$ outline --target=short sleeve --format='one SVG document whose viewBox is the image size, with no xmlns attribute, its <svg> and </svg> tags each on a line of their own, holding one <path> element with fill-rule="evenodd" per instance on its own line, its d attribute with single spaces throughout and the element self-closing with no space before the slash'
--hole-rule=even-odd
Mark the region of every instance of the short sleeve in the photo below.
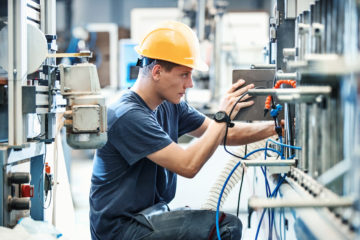
<svg viewBox="0 0 360 240">
<path fill-rule="evenodd" d="M 134 109 L 127 112 L 116 121 L 109 132 L 109 140 L 111 143 L 119 152 L 127 162 L 131 165 L 135 164 L 139 160 L 169 145 L 172 141 L 166 132 L 162 128 L 152 114 L 139 110 Z"/>
<path fill-rule="evenodd" d="M 179 117 L 179 137 L 185 134 L 195 130 L 201 126 L 206 118 L 204 114 L 200 113 L 199 111 L 192 107 L 187 104 L 187 103 L 183 101 L 178 104 L 180 116 Z"/>
</svg>

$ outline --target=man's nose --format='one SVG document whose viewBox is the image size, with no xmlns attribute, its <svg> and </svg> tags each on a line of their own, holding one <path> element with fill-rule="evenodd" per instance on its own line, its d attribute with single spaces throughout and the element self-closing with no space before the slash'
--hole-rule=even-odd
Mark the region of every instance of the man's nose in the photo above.
<svg viewBox="0 0 360 240">
<path fill-rule="evenodd" d="M 192 88 L 193 87 L 193 83 L 192 76 L 189 76 L 185 83 L 185 86 L 183 87 L 188 88 Z"/>
</svg>

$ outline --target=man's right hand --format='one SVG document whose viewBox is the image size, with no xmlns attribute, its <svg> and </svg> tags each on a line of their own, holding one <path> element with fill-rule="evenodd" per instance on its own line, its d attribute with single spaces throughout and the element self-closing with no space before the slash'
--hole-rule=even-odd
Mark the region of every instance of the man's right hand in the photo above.
<svg viewBox="0 0 360 240">
<path fill-rule="evenodd" d="M 234 83 L 223 98 L 220 104 L 220 110 L 225 112 L 229 115 L 231 110 L 236 102 L 238 101 L 239 97 L 250 89 L 254 88 L 254 84 L 251 84 L 244 86 L 245 82 L 243 79 L 239 79 L 236 83 Z M 254 101 L 245 101 L 251 97 L 249 95 L 245 95 L 236 105 L 230 117 L 232 121 L 240 110 L 242 108 L 248 107 L 254 104 Z"/>
</svg>

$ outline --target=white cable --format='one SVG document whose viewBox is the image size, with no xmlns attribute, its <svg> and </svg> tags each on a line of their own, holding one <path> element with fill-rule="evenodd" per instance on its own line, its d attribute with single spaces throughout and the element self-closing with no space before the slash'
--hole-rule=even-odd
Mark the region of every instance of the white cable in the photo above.
<svg viewBox="0 0 360 240">
<path fill-rule="evenodd" d="M 235 157 L 231 157 L 228 161 L 211 188 L 209 192 L 208 198 L 205 202 L 201 208 L 202 209 L 212 210 L 216 211 L 219 196 L 224 183 L 231 171 L 239 161 L 240 159 Z M 221 209 L 228 196 L 235 185 L 241 180 L 242 172 L 244 170 L 243 165 L 237 168 L 229 180 L 222 197 L 220 205 L 220 209 Z M 260 148 L 264 148 L 267 139 L 252 143 L 247 145 L 247 151 L 248 153 Z M 236 155 L 245 156 L 245 145 L 238 147 L 235 151 Z M 264 155 L 264 152 L 259 151 L 253 154 L 249 159 L 256 159 Z M 268 151 L 268 154 L 272 155 L 272 152 Z"/>
<path fill-rule="evenodd" d="M 53 150 L 54 156 L 53 155 L 54 173 L 54 184 L 52 193 L 53 195 L 53 206 L 52 223 L 55 227 L 56 225 L 56 197 L 57 189 L 58 169 L 58 137 L 61 130 L 64 125 L 64 121 L 62 119 L 64 114 L 59 114 L 56 121 L 57 126 L 56 130 Z"/>
</svg>

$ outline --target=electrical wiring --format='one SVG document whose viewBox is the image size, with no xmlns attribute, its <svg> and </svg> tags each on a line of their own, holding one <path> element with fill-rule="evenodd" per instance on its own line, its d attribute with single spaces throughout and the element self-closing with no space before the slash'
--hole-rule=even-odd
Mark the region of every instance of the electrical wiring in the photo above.
<svg viewBox="0 0 360 240">
<path fill-rule="evenodd" d="M 269 141 L 281 146 L 286 147 L 287 147 L 298 150 L 302 150 L 302 148 L 300 147 L 290 145 L 284 144 L 280 142 L 274 141 L 273 139 L 269 139 L 266 141 Z"/>
<path fill-rule="evenodd" d="M 283 154 L 284 152 L 282 144 L 282 136 L 279 136 L 279 140 L 281 145 L 280 146 L 281 152 L 280 150 L 281 154 L 282 155 L 280 155 L 283 160 L 284 155 L 283 157 Z"/>
<path fill-rule="evenodd" d="M 242 174 L 241 181 L 238 197 L 237 212 L 236 216 L 238 217 L 239 216 L 240 200 L 241 193 L 243 184 L 244 175 L 245 171 L 243 169 Z"/>
<path fill-rule="evenodd" d="M 244 157 L 239 156 L 231 152 L 226 148 L 226 144 L 228 131 L 229 126 L 227 124 L 225 131 L 224 139 L 223 143 L 224 149 L 227 153 L 235 157 L 242 159 L 244 159 Z M 245 92 L 241 95 L 240 96 L 233 106 L 229 114 L 229 116 L 230 118 L 236 106 L 242 99 L 243 98 L 249 93 L 247 91 Z"/>
<path fill-rule="evenodd" d="M 241 161 L 239 161 L 232 170 L 226 180 L 224 184 L 220 193 L 216 210 L 216 228 L 218 239 L 221 240 L 219 226 L 219 210 L 221 202 L 222 196 L 226 187 L 226 186 L 235 170 L 241 163 Z M 226 147 L 226 143 L 228 131 L 228 126 L 226 126 L 225 134 L 223 143 L 224 147 L 224 150 L 229 154 L 235 157 L 239 158 L 243 160 L 246 160 L 248 156 L 257 152 L 261 151 L 265 151 L 265 155 L 267 154 L 267 150 L 273 151 L 277 153 L 278 153 L 281 157 L 282 153 L 274 149 L 267 148 L 267 144 L 266 143 L 266 148 L 262 148 L 255 150 L 248 154 L 243 157 L 237 155 L 229 151 Z M 261 168 L 265 178 L 265 182 L 266 186 L 267 196 L 271 193 L 270 187 L 267 178 L 266 174 L 266 170 L 263 168 Z M 229 114 L 229 116 L 231 116 L 235 108 L 235 107 L 248 92 L 246 92 L 241 95 L 233 106 Z M 243 170 L 242 176 L 242 180 L 240 188 L 239 194 L 240 196 L 241 192 L 244 171 Z M 238 201 L 237 217 L 238 215 L 240 198 Z"/>
<path fill-rule="evenodd" d="M 219 223 L 219 210 L 222 196 L 226 187 L 226 186 L 232 175 L 240 164 L 243 162 L 241 161 L 239 161 L 232 170 L 226 180 L 223 186 L 218 200 L 216 212 L 216 228 L 218 239 L 221 240 L 220 234 Z M 266 148 L 261 148 L 261 150 L 259 149 L 253 151 L 248 154 L 241 159 L 246 159 L 253 154 L 259 151 L 264 151 L 265 149 Z M 279 153 L 278 151 L 274 149 L 268 148 L 267 150 L 273 151 L 274 152 Z"/>
<path fill-rule="evenodd" d="M 284 225 L 284 240 L 286 240 L 286 236 L 285 227 L 285 213 L 284 208 L 282 208 L 282 212 Z"/>
<path fill-rule="evenodd" d="M 281 228 L 282 224 L 282 212 L 283 208 L 281 208 L 280 211 L 279 217 L 280 215 L 279 220 L 279 229 L 280 235 L 279 233 L 280 237 L 280 240 L 282 240 L 282 226 Z"/>
<path fill-rule="evenodd" d="M 237 215 L 236 215 L 238 218 L 240 206 L 240 200 L 241 194 L 243 183 L 244 175 L 245 171 L 243 169 L 242 174 L 241 181 L 238 197 L 237 211 Z M 247 155 L 247 145 L 245 145 L 245 155 Z"/>
<path fill-rule="evenodd" d="M 213 186 L 210 188 L 208 197 L 202 205 L 201 209 L 217 211 L 216 210 L 218 198 L 222 188 L 223 184 L 233 168 L 238 162 L 239 158 L 231 156 L 227 162 L 218 176 L 214 182 Z M 235 186 L 241 180 L 242 172 L 244 168 L 240 167 L 234 172 L 231 178 L 227 185 L 221 200 L 220 210 L 221 209 L 226 200 L 228 195 Z M 265 140 L 261 140 L 244 146 L 240 146 L 233 151 L 236 155 L 245 156 L 247 153 L 266 145 L 265 144 L 266 138 Z M 259 152 L 252 155 L 246 161 L 260 157 L 263 153 Z M 269 152 L 269 155 L 272 155 L 273 152 Z"/>
<path fill-rule="evenodd" d="M 284 181 L 285 177 L 286 176 L 282 177 L 281 177 L 279 181 L 274 190 L 270 196 L 270 197 L 274 197 L 274 196 L 276 197 L 278 190 L 283 181 Z M 256 240 L 258 237 L 259 232 L 262 221 L 264 216 L 267 209 L 264 209 L 262 214 L 258 225 L 256 234 L 255 239 Z"/>
</svg>

